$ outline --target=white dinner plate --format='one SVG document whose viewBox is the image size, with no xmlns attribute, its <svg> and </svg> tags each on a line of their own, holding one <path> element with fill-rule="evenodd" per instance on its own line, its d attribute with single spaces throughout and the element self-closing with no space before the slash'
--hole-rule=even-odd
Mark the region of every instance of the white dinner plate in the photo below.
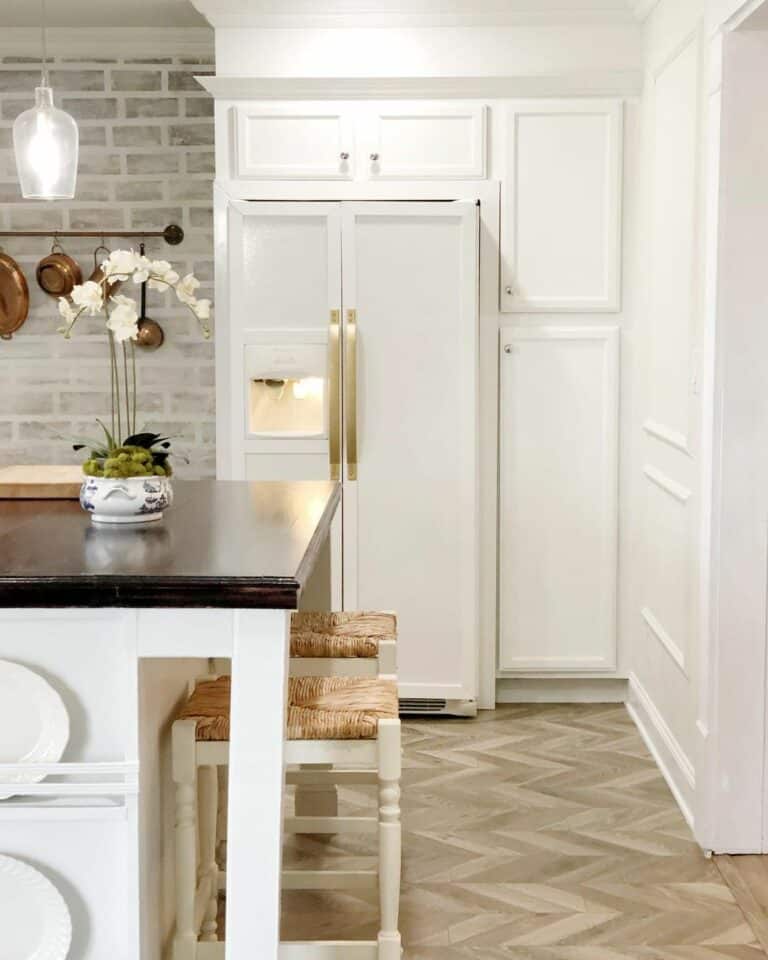
<svg viewBox="0 0 768 960">
<path fill-rule="evenodd" d="M 0 660 L 0 763 L 51 763 L 60 760 L 69 739 L 69 717 L 61 698 L 48 682 L 32 670 L 11 661 Z M 45 775 L 28 774 L 0 775 L 0 781 L 16 783 L 31 783 L 43 780 Z M 0 795 L 1 800 L 9 795 Z"/>
<path fill-rule="evenodd" d="M 66 960 L 70 948 L 72 932 L 71 919 L 66 903 L 57 889 L 48 879 L 30 865 L 11 857 L 0 855 L 0 960 Z"/>
</svg>

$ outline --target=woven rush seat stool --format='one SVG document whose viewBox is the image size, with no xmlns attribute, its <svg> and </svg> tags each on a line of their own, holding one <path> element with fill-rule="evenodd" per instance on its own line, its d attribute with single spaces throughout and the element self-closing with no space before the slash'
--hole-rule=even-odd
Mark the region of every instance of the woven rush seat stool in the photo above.
<svg viewBox="0 0 768 960">
<path fill-rule="evenodd" d="M 359 612 L 297 612 L 292 615 L 290 643 L 290 671 L 292 676 L 323 676 L 340 675 L 360 677 L 369 676 L 395 676 L 397 671 L 396 649 L 397 621 L 394 613 L 365 611 Z"/>
<path fill-rule="evenodd" d="M 378 785 L 378 815 L 374 817 L 286 817 L 285 830 L 290 833 L 328 833 L 355 832 L 378 833 L 378 869 L 374 871 L 344 870 L 283 870 L 282 888 L 295 890 L 379 888 L 380 930 L 376 941 L 293 941 L 280 944 L 280 958 L 295 960 L 400 960 L 401 950 L 398 928 L 401 858 L 400 794 L 401 744 L 396 683 L 392 679 L 337 677 L 289 677 L 285 755 L 288 764 L 351 764 L 371 771 Z M 225 943 L 217 938 L 218 893 L 226 888 L 226 877 L 216 861 L 216 837 L 219 812 L 217 767 L 229 764 L 230 676 L 210 676 L 198 681 L 172 727 L 173 778 L 176 786 L 176 927 L 173 943 L 173 960 L 223 960 Z"/>
</svg>

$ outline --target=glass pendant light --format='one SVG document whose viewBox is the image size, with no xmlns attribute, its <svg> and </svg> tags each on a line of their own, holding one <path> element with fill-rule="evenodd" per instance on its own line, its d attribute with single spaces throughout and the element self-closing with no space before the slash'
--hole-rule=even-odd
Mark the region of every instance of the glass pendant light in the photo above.
<svg viewBox="0 0 768 960">
<path fill-rule="evenodd" d="M 79 135 L 76 122 L 70 115 L 54 106 L 53 93 L 48 81 L 45 18 L 45 0 L 41 1 L 42 78 L 40 86 L 35 89 L 35 106 L 19 115 L 13 124 L 13 139 L 17 169 L 23 197 L 27 199 L 69 199 L 74 198 L 77 172 Z"/>
</svg>

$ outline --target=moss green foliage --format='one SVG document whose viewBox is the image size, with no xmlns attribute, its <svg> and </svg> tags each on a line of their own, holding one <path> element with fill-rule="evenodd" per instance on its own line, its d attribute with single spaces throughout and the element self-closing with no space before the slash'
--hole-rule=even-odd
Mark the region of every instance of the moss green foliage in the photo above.
<svg viewBox="0 0 768 960">
<path fill-rule="evenodd" d="M 83 465 L 84 475 L 116 479 L 152 476 L 171 476 L 173 471 L 169 459 L 172 454 L 170 448 L 170 438 L 157 433 L 143 432 L 133 434 L 121 442 L 115 439 L 103 423 L 97 420 L 104 434 L 104 440 L 82 437 L 74 438 L 73 449 L 77 451 L 85 449 L 90 450 L 90 455 Z M 188 463 L 187 457 L 180 457 Z"/>
<path fill-rule="evenodd" d="M 153 476 L 170 476 L 172 472 L 167 452 L 155 452 L 140 446 L 126 444 L 109 450 L 106 457 L 92 456 L 96 451 L 92 451 L 92 455 L 83 465 L 83 471 L 85 475 L 117 479 Z"/>
</svg>

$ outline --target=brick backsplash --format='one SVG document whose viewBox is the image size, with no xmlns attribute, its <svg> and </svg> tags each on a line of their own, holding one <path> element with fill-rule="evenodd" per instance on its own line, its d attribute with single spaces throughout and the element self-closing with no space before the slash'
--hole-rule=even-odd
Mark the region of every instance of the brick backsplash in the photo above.
<svg viewBox="0 0 768 960">
<path fill-rule="evenodd" d="M 147 241 L 148 255 L 169 259 L 185 273 L 193 269 L 202 281 L 201 296 L 213 297 L 212 185 L 214 167 L 212 101 L 193 76 L 213 72 L 213 57 L 139 55 L 78 61 L 73 53 L 50 64 L 56 102 L 78 119 L 81 146 L 77 194 L 72 202 L 24 202 L 20 195 L 11 145 L 12 119 L 33 103 L 33 88 L 40 81 L 36 63 L 12 58 L 0 59 L 0 229 L 158 229 L 173 221 L 182 224 L 186 235 L 183 245 L 171 247 L 156 239 Z M 42 293 L 35 281 L 35 264 L 50 251 L 51 239 L 0 237 L 0 247 L 23 265 L 32 297 L 29 319 L 11 340 L 0 342 L 0 465 L 19 463 L 68 463 L 81 459 L 59 435 L 94 433 L 94 416 L 108 417 L 107 344 L 95 321 L 89 321 L 67 342 L 55 331 L 59 324 L 56 301 Z M 149 291 L 147 313 L 165 327 L 166 343 L 155 353 L 139 352 L 140 422 L 176 435 L 175 447 L 190 458 L 190 464 L 176 463 L 179 476 L 212 476 L 215 471 L 215 405 L 213 344 L 202 341 L 193 317 L 170 296 Z M 64 250 L 79 261 L 86 278 L 92 271 L 97 240 L 63 240 Z M 105 238 L 111 247 L 133 243 Z"/>
</svg>

